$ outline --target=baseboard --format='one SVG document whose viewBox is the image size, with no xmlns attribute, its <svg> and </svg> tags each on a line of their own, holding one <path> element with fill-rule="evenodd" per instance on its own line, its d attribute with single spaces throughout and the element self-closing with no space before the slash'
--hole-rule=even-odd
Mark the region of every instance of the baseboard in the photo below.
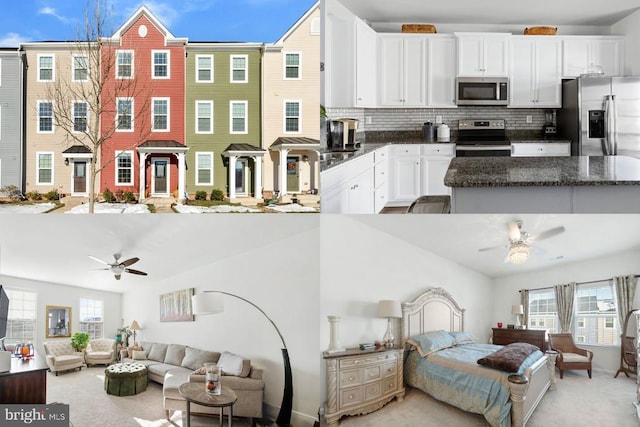
<svg viewBox="0 0 640 427">
<path fill-rule="evenodd" d="M 310 415 L 295 411 L 292 411 L 291 421 L 291 425 L 297 427 L 313 427 L 315 422 L 317 421 L 317 415 Z M 279 411 L 279 407 L 274 406 L 264 403 L 263 409 L 265 413 L 265 417 L 276 421 Z"/>
</svg>

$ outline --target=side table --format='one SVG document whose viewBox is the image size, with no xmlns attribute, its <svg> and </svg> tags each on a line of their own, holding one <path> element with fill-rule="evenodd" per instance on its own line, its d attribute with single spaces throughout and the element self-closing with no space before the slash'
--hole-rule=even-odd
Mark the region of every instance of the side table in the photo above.
<svg viewBox="0 0 640 427">
<path fill-rule="evenodd" d="M 220 427 L 223 427 L 223 418 L 224 408 L 228 406 L 228 426 L 232 427 L 233 410 L 233 406 L 237 400 L 237 396 L 233 390 L 225 386 L 221 386 L 221 395 L 215 395 L 211 394 L 206 391 L 203 383 L 184 383 L 179 388 L 179 392 L 185 399 L 187 403 L 187 427 L 190 427 L 190 404 L 193 402 L 203 406 L 216 407 L 220 408 Z"/>
</svg>

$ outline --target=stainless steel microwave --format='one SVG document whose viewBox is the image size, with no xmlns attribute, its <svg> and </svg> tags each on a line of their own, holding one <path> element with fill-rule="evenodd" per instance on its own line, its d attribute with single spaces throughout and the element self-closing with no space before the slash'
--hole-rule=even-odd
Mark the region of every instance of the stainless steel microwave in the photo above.
<svg viewBox="0 0 640 427">
<path fill-rule="evenodd" d="M 508 105 L 508 77 L 458 77 L 456 83 L 456 101 L 457 105 Z"/>
</svg>

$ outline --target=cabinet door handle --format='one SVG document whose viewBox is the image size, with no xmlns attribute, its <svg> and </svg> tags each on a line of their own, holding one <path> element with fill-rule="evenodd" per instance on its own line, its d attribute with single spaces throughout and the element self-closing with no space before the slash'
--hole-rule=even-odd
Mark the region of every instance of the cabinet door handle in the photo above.
<svg viewBox="0 0 640 427">
<path fill-rule="evenodd" d="M 347 379 L 350 381 L 352 381 L 356 378 L 352 376 L 351 376 Z"/>
<path fill-rule="evenodd" d="M 352 394 L 347 397 L 351 400 L 353 400 L 355 396 Z"/>
<path fill-rule="evenodd" d="M 369 376 L 371 377 L 375 377 L 376 375 L 376 373 L 372 371 L 373 372 L 370 372 Z"/>
</svg>

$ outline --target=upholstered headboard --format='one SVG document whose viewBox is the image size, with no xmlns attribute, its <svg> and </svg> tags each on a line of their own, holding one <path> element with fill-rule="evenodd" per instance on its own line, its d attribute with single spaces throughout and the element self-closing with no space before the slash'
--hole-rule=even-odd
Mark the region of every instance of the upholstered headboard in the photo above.
<svg viewBox="0 0 640 427">
<path fill-rule="evenodd" d="M 460 331 L 464 330 L 464 311 L 447 291 L 439 287 L 430 289 L 420 295 L 412 301 L 402 304 L 402 344 L 411 337 L 419 335 L 429 331 L 439 330 L 454 331 Z"/>
</svg>

